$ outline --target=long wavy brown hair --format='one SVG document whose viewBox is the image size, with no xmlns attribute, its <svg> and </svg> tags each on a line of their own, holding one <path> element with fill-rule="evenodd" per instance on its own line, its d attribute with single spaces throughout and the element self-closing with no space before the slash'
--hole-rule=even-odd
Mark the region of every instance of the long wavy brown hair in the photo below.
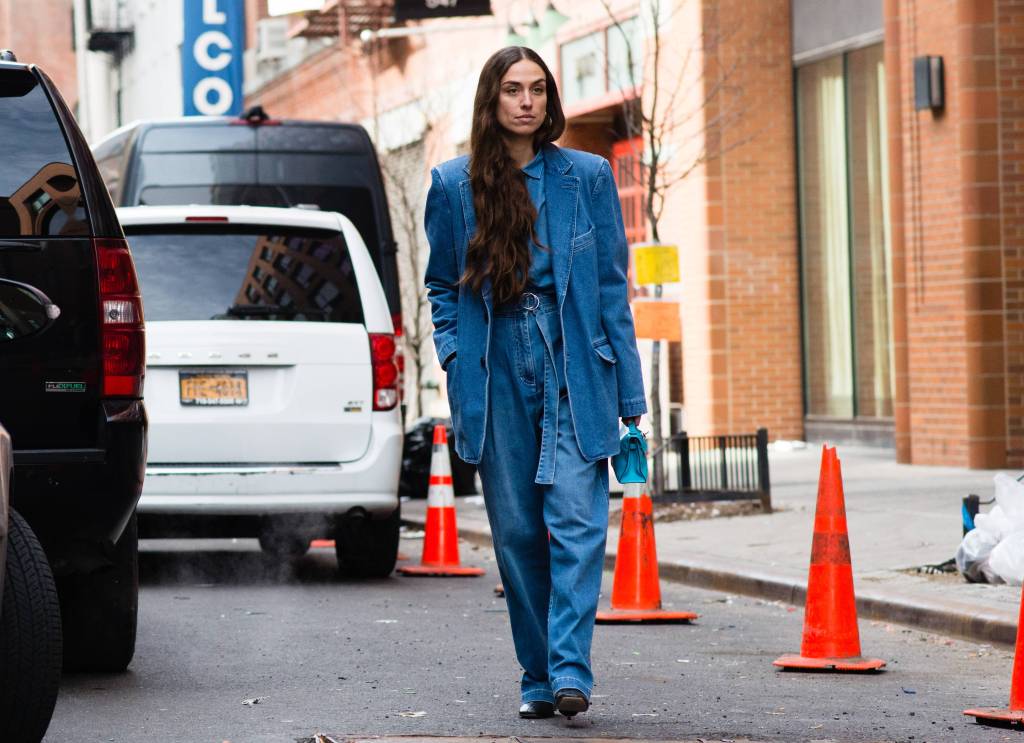
<svg viewBox="0 0 1024 743">
<path fill-rule="evenodd" d="M 471 134 L 470 174 L 477 228 L 467 248 L 466 267 L 461 280 L 476 291 L 480 291 L 485 278 L 490 277 L 493 297 L 498 304 L 517 299 L 526 288 L 531 262 L 530 238 L 534 237 L 534 226 L 537 214 L 526 187 L 525 176 L 512 159 L 505 144 L 505 131 L 498 122 L 497 113 L 501 81 L 510 67 L 521 60 L 533 61 L 543 70 L 546 81 L 547 100 L 545 121 L 534 134 L 534 151 L 555 140 L 564 132 L 565 121 L 554 77 L 539 55 L 527 47 L 514 46 L 501 49 L 489 58 L 481 71 L 475 96 Z"/>
</svg>

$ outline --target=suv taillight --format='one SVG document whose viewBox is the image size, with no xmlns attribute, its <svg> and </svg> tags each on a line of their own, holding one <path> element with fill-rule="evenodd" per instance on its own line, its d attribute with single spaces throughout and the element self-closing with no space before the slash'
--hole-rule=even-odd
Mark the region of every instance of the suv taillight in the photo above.
<svg viewBox="0 0 1024 743">
<path fill-rule="evenodd" d="M 398 404 L 398 386 L 399 371 L 395 362 L 396 346 L 393 334 L 379 334 L 369 333 L 373 379 L 373 410 L 390 410 Z"/>
<path fill-rule="evenodd" d="M 142 302 L 135 270 L 127 242 L 122 239 L 94 238 L 93 243 L 97 258 L 101 315 L 101 327 L 103 374 L 102 393 L 104 397 L 130 397 L 137 398 L 142 396 L 145 367 L 145 340 Z"/>
</svg>

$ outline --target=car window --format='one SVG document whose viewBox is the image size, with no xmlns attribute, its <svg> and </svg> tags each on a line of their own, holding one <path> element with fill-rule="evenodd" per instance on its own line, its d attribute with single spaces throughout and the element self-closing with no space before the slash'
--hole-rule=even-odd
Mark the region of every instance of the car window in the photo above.
<svg viewBox="0 0 1024 743">
<path fill-rule="evenodd" d="M 366 155 L 367 144 L 364 133 L 347 127 L 306 125 L 291 125 L 289 126 L 265 126 L 256 128 L 256 136 L 260 152 L 289 151 L 348 153 Z"/>
<path fill-rule="evenodd" d="M 98 169 L 114 203 L 119 203 L 121 199 L 121 175 L 124 165 L 126 147 L 132 133 L 127 131 L 105 141 L 94 149 L 93 153 Z"/>
<path fill-rule="evenodd" d="M 44 90 L 35 76 L 26 69 L 0 70 L 0 210 L 0 237 L 51 236 L 66 236 L 89 234 L 89 227 L 77 173 L 57 117 Z"/>
<path fill-rule="evenodd" d="M 140 193 L 139 205 L 177 205 L 184 204 L 237 205 L 291 207 L 299 205 L 317 205 L 321 211 L 335 211 L 343 214 L 353 222 L 368 247 L 380 245 L 371 189 L 363 187 L 284 184 L 278 185 L 238 182 L 213 185 L 146 185 Z"/>
<path fill-rule="evenodd" d="M 155 126 L 147 131 L 142 141 L 142 151 L 147 153 L 162 152 L 218 152 L 228 150 L 252 151 L 255 146 L 255 135 L 251 127 L 238 125 L 229 125 L 223 126 L 205 125 L 200 127 L 188 126 Z"/>
<path fill-rule="evenodd" d="M 228 228 L 179 230 L 178 226 L 146 229 L 125 226 L 141 287 L 146 320 L 243 320 L 364 323 L 363 311 L 351 257 L 343 236 L 340 232 L 278 229 L 267 230 Z"/>
</svg>

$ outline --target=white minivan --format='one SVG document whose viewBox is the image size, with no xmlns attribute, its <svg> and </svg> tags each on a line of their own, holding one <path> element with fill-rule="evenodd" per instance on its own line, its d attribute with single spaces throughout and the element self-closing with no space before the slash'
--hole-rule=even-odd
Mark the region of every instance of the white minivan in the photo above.
<svg viewBox="0 0 1024 743">
<path fill-rule="evenodd" d="M 141 286 L 147 329 L 145 397 L 150 423 L 146 478 L 138 510 L 143 537 L 257 536 L 264 551 L 283 556 L 303 555 L 313 538 L 334 538 L 340 570 L 354 576 L 385 576 L 396 562 L 400 516 L 398 496 L 402 441 L 394 329 L 385 296 L 365 244 L 351 222 L 339 213 L 310 210 L 236 206 L 119 207 L 118 215 L 129 242 Z"/>
</svg>

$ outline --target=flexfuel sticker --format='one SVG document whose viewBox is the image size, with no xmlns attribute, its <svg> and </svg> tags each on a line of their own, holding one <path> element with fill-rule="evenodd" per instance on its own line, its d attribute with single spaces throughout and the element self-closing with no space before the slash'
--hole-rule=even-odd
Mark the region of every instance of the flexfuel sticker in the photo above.
<svg viewBox="0 0 1024 743">
<path fill-rule="evenodd" d="M 60 382 L 49 381 L 45 383 L 45 392 L 84 392 L 88 389 L 85 382 L 60 381 Z"/>
</svg>

